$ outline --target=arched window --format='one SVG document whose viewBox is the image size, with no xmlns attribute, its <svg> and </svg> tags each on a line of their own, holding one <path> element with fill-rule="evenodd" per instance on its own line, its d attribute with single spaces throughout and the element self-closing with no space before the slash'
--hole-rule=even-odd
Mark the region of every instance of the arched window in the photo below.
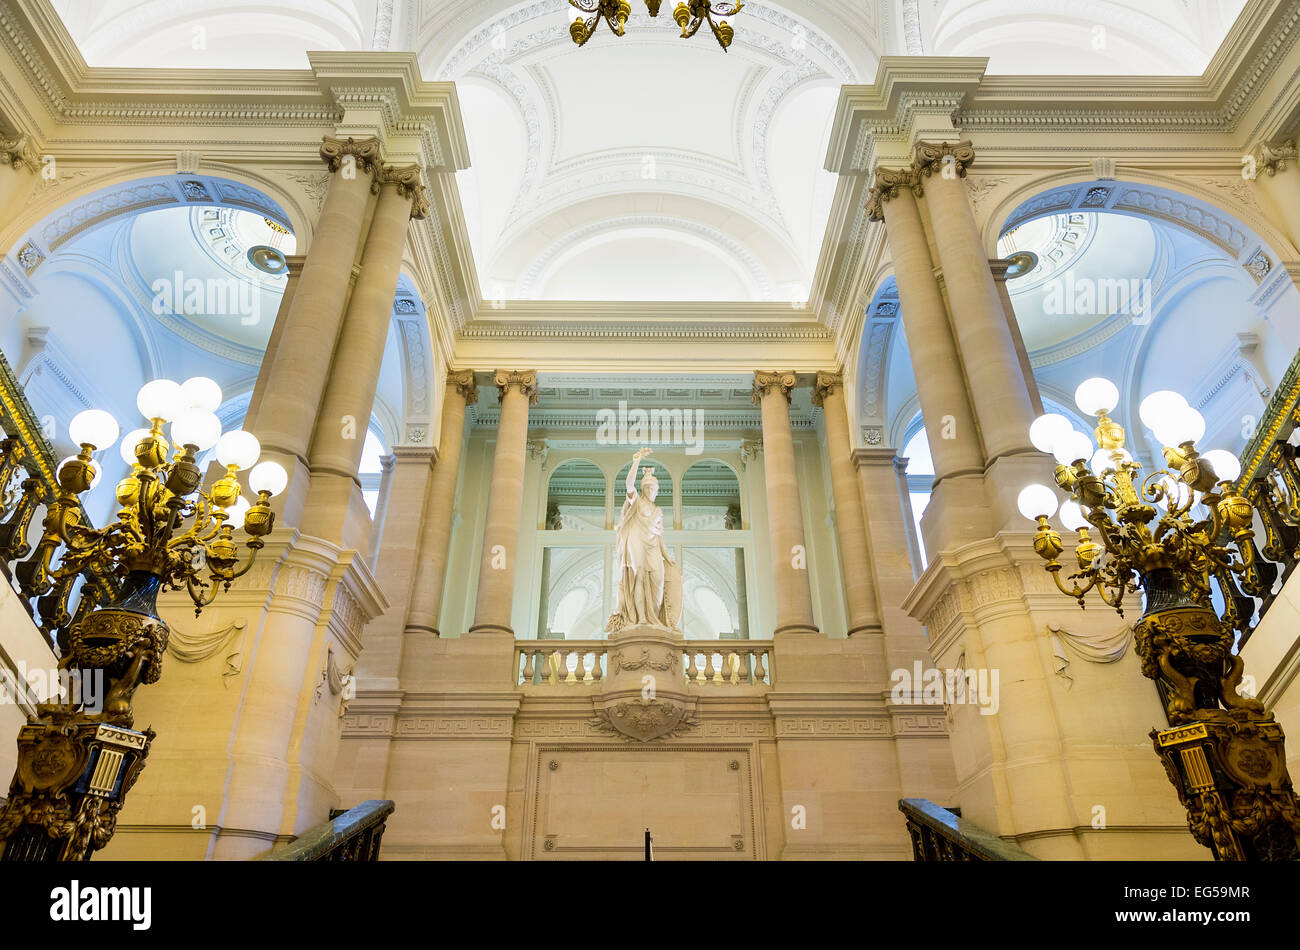
<svg viewBox="0 0 1300 950">
<path fill-rule="evenodd" d="M 666 521 L 670 519 L 670 514 L 673 509 L 673 480 L 666 467 L 660 462 L 652 458 L 644 458 L 640 464 L 640 468 L 652 467 L 658 483 L 658 493 L 654 503 L 666 511 Z M 621 468 L 614 484 L 615 511 L 620 509 L 624 499 L 625 483 L 630 466 L 629 462 Z M 639 473 L 634 480 L 634 489 L 639 489 L 643 477 Z"/>
<path fill-rule="evenodd" d="M 684 530 L 704 530 L 739 529 L 741 525 L 739 480 L 734 470 L 723 462 L 711 459 L 704 459 L 693 464 L 683 475 L 681 485 L 683 526 Z"/>
<path fill-rule="evenodd" d="M 372 429 L 367 431 L 363 448 L 363 452 L 358 471 L 363 497 L 373 519 L 375 515 L 378 502 L 383 471 L 382 458 L 386 453 L 384 443 L 379 435 Z"/>
<path fill-rule="evenodd" d="M 907 478 L 909 502 L 914 521 L 922 569 L 928 563 L 921 532 L 921 517 L 930 500 L 934 471 L 934 467 L 927 434 L 919 415 L 912 425 L 917 426 L 906 442 L 902 456 L 908 459 L 906 474 Z"/>
<path fill-rule="evenodd" d="M 604 475 L 596 465 L 584 459 L 572 459 L 564 462 L 555 469 L 548 482 L 547 507 L 544 526 L 546 530 L 602 530 L 605 526 L 606 481 Z"/>
</svg>

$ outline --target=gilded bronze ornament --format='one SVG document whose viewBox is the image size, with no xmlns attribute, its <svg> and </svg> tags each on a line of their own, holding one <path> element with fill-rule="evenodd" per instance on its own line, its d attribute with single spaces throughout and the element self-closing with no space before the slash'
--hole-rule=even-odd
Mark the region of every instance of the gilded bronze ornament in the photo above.
<svg viewBox="0 0 1300 950">
<path fill-rule="evenodd" d="M 1122 615 L 1126 595 L 1142 591 L 1145 603 L 1133 630 L 1143 675 L 1157 683 L 1170 728 L 1151 730 L 1153 745 L 1187 812 L 1189 831 L 1220 860 L 1300 860 L 1300 806 L 1286 768 L 1283 731 L 1260 701 L 1240 692 L 1244 664 L 1234 649 L 1238 634 L 1249 634 L 1256 598 L 1266 597 L 1277 578 L 1277 567 L 1262 557 L 1254 540 L 1255 505 L 1236 488 L 1241 464 L 1228 452 L 1199 453 L 1195 441 L 1204 433 L 1204 421 L 1176 393 L 1154 393 L 1142 406 L 1142 419 L 1165 445 L 1166 468 L 1141 478 L 1141 467 L 1125 449 L 1125 431 L 1110 415 L 1119 394 L 1106 380 L 1089 380 L 1079 387 L 1079 408 L 1098 419 L 1094 434 L 1098 450 L 1062 416 L 1049 414 L 1036 421 L 1030 435 L 1036 446 L 1057 458 L 1055 483 L 1073 497 L 1061 507 L 1061 522 L 1078 532 L 1077 570 L 1061 580 L 1063 543 L 1048 521 L 1056 509 L 1054 493 L 1044 486 L 1029 486 L 1020 494 L 1020 511 L 1038 524 L 1033 546 L 1061 591 L 1083 605 L 1091 590 Z"/>
<path fill-rule="evenodd" d="M 735 16 L 743 9 L 744 3 L 718 2 L 711 0 L 682 0 L 673 10 L 673 19 L 682 31 L 682 38 L 692 38 L 706 22 L 725 52 L 734 38 L 734 29 L 723 17 Z M 596 32 L 602 19 L 614 35 L 623 36 L 631 11 L 630 0 L 569 0 L 570 5 L 588 16 L 576 18 L 570 27 L 571 38 L 579 46 L 585 45 Z M 661 6 L 661 0 L 646 0 L 647 11 L 652 18 L 657 17 Z"/>
</svg>

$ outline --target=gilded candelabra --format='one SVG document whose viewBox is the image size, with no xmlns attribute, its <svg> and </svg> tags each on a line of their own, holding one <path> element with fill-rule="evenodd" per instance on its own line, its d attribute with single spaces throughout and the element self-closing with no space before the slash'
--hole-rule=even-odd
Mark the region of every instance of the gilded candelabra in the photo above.
<svg viewBox="0 0 1300 950">
<path fill-rule="evenodd" d="M 275 521 L 268 501 L 288 482 L 284 469 L 275 462 L 256 463 L 261 448 L 253 434 L 237 430 L 224 434 L 214 411 L 223 398 L 215 382 L 199 376 L 182 384 L 160 379 L 141 388 L 136 405 L 150 424 L 123 437 L 121 455 L 130 470 L 116 485 L 117 517 L 102 528 L 90 527 L 83 518 L 80 496 L 98 483 L 103 469 L 94 456 L 117 442 L 119 426 L 106 411 L 91 409 L 72 419 L 68 433 L 81 450 L 58 465 L 53 495 L 38 478 L 24 479 L 20 497 L 6 499 L 15 511 L 7 523 L 21 526 L 5 534 L 6 556 L 19 559 L 13 574 L 18 591 L 46 632 L 56 631 L 60 667 L 102 684 L 103 691 L 92 709 L 79 697 L 37 705 L 37 717 L 20 731 L 18 768 L 0 815 L 0 858 L 7 860 L 85 859 L 108 842 L 126 793 L 142 770 L 154 733 L 135 731 L 132 698 L 138 686 L 158 681 L 170 630 L 156 610 L 159 591 L 186 589 L 197 614 L 251 567 Z M 213 446 L 225 473 L 204 491 L 197 456 Z M 0 468 L 8 487 L 23 461 L 21 447 L 9 441 Z M 28 557 L 27 526 L 40 504 L 47 505 L 40 538 Z M 82 603 L 75 617 L 68 617 L 67 604 L 78 578 L 82 578 Z M 251 505 L 243 498 L 238 473 L 245 468 L 258 501 Z M 117 592 L 109 604 L 89 595 L 97 583 Z M 238 525 L 246 536 L 244 557 L 233 536 Z M 162 430 L 170 422 L 170 444 Z"/>
<path fill-rule="evenodd" d="M 743 7 L 743 3 L 717 2 L 710 0 L 683 0 L 674 8 L 673 19 L 682 31 L 681 38 L 691 38 L 706 21 L 724 51 L 729 47 L 734 36 L 734 30 L 723 17 L 736 16 Z M 583 46 L 595 34 L 602 19 L 616 36 L 623 36 L 627 20 L 631 14 L 630 0 L 569 0 L 569 4 L 589 17 L 576 17 L 570 28 L 571 37 L 578 46 Z M 661 0 L 645 0 L 650 17 L 658 17 Z"/>
<path fill-rule="evenodd" d="M 1266 596 L 1277 577 L 1275 566 L 1260 557 L 1253 537 L 1254 506 L 1233 487 L 1241 466 L 1233 454 L 1220 450 L 1199 453 L 1195 444 L 1205 433 L 1205 421 L 1176 392 L 1155 392 L 1141 403 L 1140 417 L 1162 443 L 1166 468 L 1141 477 L 1141 467 L 1125 448 L 1125 429 L 1109 416 L 1118 402 L 1118 390 L 1107 379 L 1087 379 L 1075 394 L 1080 410 L 1097 418 L 1093 442 L 1060 414 L 1041 415 L 1030 429 L 1031 442 L 1056 458 L 1055 482 L 1072 497 L 1059 507 L 1062 524 L 1079 535 L 1073 558 L 1078 568 L 1062 581 L 1064 543 L 1048 521 L 1057 510 L 1057 494 L 1046 485 L 1027 485 L 1018 498 L 1020 512 L 1038 524 L 1033 546 L 1061 591 L 1083 605 L 1090 591 L 1122 615 L 1125 595 L 1141 591 L 1146 603 L 1133 631 L 1144 675 L 1156 682 L 1171 728 L 1151 730 L 1153 744 L 1186 809 L 1191 833 L 1221 860 L 1300 860 L 1300 808 L 1286 768 L 1283 731 L 1257 699 L 1240 693 L 1244 664 L 1234 651 L 1235 633 L 1249 629 L 1256 597 Z"/>
</svg>

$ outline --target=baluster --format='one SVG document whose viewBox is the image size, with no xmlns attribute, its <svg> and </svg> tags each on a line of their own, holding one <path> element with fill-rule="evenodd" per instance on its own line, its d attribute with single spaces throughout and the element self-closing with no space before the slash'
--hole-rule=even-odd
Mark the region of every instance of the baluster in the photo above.
<svg viewBox="0 0 1300 950">
<path fill-rule="evenodd" d="M 587 677 L 586 660 L 588 655 L 586 649 L 577 652 L 577 661 L 575 669 L 575 675 L 577 683 L 582 683 L 586 681 Z"/>
<path fill-rule="evenodd" d="M 758 650 L 755 655 L 755 676 L 759 683 L 770 685 L 769 674 L 767 663 L 767 654 L 765 650 Z"/>
<path fill-rule="evenodd" d="M 562 663 L 562 668 L 565 674 L 561 681 L 565 683 L 576 682 L 575 670 L 580 666 L 581 660 L 580 656 L 571 648 L 565 648 Z M 569 663 L 570 659 L 575 660 L 575 666 L 570 668 Z"/>
<path fill-rule="evenodd" d="M 547 682 L 551 685 L 557 685 L 562 681 L 560 672 L 562 661 L 561 652 L 557 649 L 547 654 L 547 663 L 548 671 Z"/>
<path fill-rule="evenodd" d="M 726 681 L 732 685 L 739 685 L 740 679 L 740 658 L 737 652 L 729 652 L 726 656 L 724 662 L 724 667 L 727 671 L 726 676 Z"/>
<path fill-rule="evenodd" d="M 521 658 L 523 665 L 523 683 L 529 685 L 533 684 L 535 660 L 538 651 L 530 649 L 525 649 Z"/>
<path fill-rule="evenodd" d="M 600 682 L 603 676 L 602 667 L 602 660 L 604 657 L 604 651 L 598 649 L 593 654 L 593 664 L 591 670 L 592 681 L 596 683 Z"/>
<path fill-rule="evenodd" d="M 704 654 L 704 667 L 701 679 L 702 682 L 712 682 L 714 678 L 715 674 L 712 651 L 706 651 Z"/>
</svg>

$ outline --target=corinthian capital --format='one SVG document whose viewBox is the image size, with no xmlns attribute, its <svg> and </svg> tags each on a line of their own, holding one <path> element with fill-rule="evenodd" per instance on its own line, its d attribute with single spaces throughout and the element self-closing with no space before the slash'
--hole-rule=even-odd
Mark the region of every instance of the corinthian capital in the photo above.
<svg viewBox="0 0 1300 950">
<path fill-rule="evenodd" d="M 837 388 L 842 390 L 843 384 L 843 376 L 839 373 L 818 371 L 814 385 L 812 399 L 813 405 L 822 406 L 826 398 L 834 393 Z"/>
<path fill-rule="evenodd" d="M 752 394 L 752 401 L 753 405 L 759 405 L 763 396 L 770 391 L 779 391 L 785 396 L 786 402 L 790 402 L 790 393 L 797 383 L 797 375 L 793 372 L 780 372 L 756 371 Z"/>
<path fill-rule="evenodd" d="M 884 203 L 898 196 L 900 188 L 906 187 L 917 190 L 917 178 L 913 168 L 891 169 L 877 166 L 875 170 L 873 184 L 870 190 L 867 205 L 868 220 L 881 221 L 884 217 Z"/>
<path fill-rule="evenodd" d="M 371 175 L 381 162 L 379 138 L 373 137 L 357 140 L 351 137 L 344 140 L 328 136 L 324 136 L 319 154 L 331 172 L 337 172 L 344 164 L 345 156 L 352 156 L 357 167 Z"/>
<path fill-rule="evenodd" d="M 957 143 L 937 142 L 939 143 L 918 142 L 915 147 L 914 167 L 919 175 L 926 177 L 965 177 L 967 166 L 974 162 L 975 155 L 972 143 L 968 140 Z"/>
<path fill-rule="evenodd" d="M 450 371 L 447 376 L 447 385 L 452 387 L 463 396 L 467 406 L 476 404 L 478 396 L 478 391 L 475 383 L 473 370 Z"/>
<path fill-rule="evenodd" d="M 530 405 L 536 405 L 540 399 L 536 371 L 499 371 L 495 373 L 494 382 L 499 392 L 499 397 L 502 401 L 506 394 L 512 386 L 517 387 L 520 393 L 527 397 Z"/>
<path fill-rule="evenodd" d="M 1255 150 L 1256 168 L 1256 173 L 1265 173 L 1271 177 L 1280 171 L 1285 171 L 1289 163 L 1297 161 L 1297 143 L 1295 139 L 1260 143 Z"/>
<path fill-rule="evenodd" d="M 25 168 L 36 173 L 40 167 L 40 154 L 28 135 L 20 135 L 13 140 L 0 138 L 0 159 L 14 169 Z"/>
<path fill-rule="evenodd" d="M 412 200 L 411 218 L 422 219 L 428 214 L 429 206 L 425 193 L 420 167 L 414 164 L 399 166 L 382 164 L 375 175 L 373 188 L 377 191 L 380 185 L 386 183 L 394 184 L 399 195 Z"/>
</svg>

